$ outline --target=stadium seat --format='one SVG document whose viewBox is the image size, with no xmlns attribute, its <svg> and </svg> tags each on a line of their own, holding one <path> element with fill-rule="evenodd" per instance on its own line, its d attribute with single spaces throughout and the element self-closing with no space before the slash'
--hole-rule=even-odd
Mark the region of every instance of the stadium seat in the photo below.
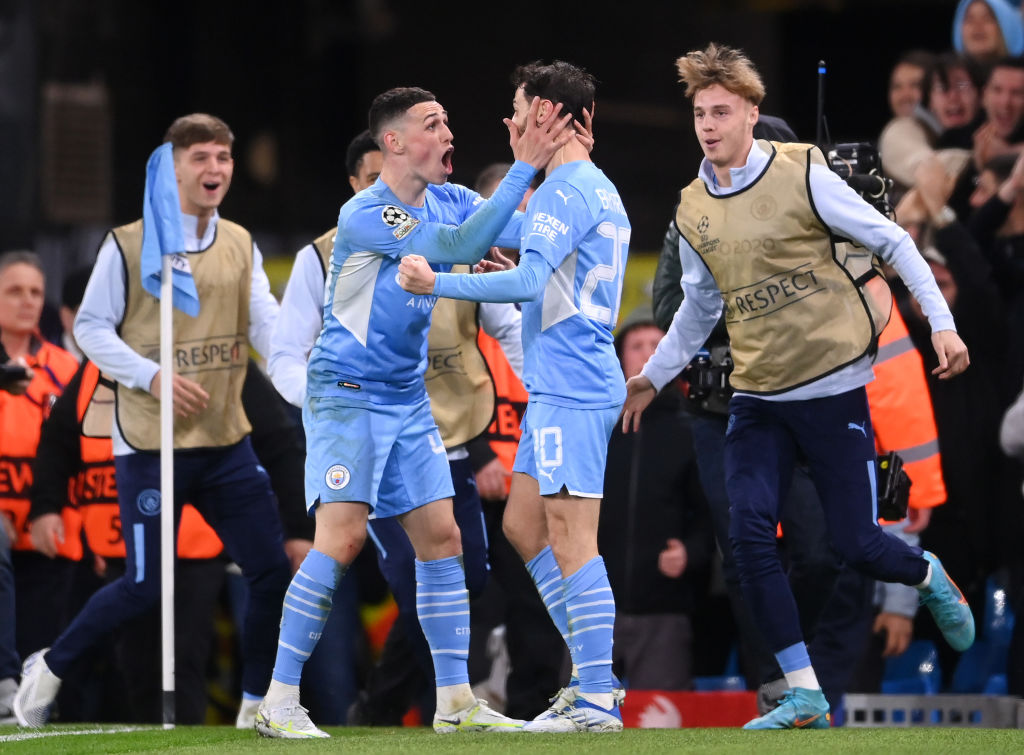
<svg viewBox="0 0 1024 755">
<path fill-rule="evenodd" d="M 986 597 L 981 636 L 961 657 L 955 670 L 951 688 L 952 693 L 1006 694 L 1007 688 L 1006 674 L 1008 650 L 1015 618 L 1001 581 L 990 577 L 986 583 Z"/>
<path fill-rule="evenodd" d="M 727 675 L 704 676 L 694 677 L 694 689 L 699 692 L 738 691 L 746 690 L 746 682 L 743 676 L 725 674 Z"/>
<path fill-rule="evenodd" d="M 902 655 L 887 660 L 882 685 L 882 692 L 888 694 L 918 694 L 929 695 L 939 693 L 941 686 L 941 671 L 938 660 L 938 654 L 934 643 L 928 640 L 914 640 Z"/>
<path fill-rule="evenodd" d="M 746 690 L 746 680 L 739 672 L 739 651 L 737 645 L 733 645 L 721 674 L 694 677 L 694 691 L 706 691 L 713 692 L 724 691 L 741 691 Z"/>
</svg>

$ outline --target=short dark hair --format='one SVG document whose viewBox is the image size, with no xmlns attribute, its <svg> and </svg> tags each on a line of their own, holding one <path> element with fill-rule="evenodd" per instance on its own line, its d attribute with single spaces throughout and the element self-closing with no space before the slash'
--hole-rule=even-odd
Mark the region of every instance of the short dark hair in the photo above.
<svg viewBox="0 0 1024 755">
<path fill-rule="evenodd" d="M 227 124 L 218 117 L 204 113 L 194 113 L 177 118 L 168 129 L 163 141 L 171 143 L 174 149 L 186 149 L 194 144 L 212 142 L 232 147 L 234 136 Z"/>
<path fill-rule="evenodd" d="M 381 140 L 382 135 L 387 126 L 397 118 L 402 116 L 412 107 L 418 103 L 436 101 L 435 95 L 427 90 L 417 87 L 395 87 L 375 96 L 369 111 L 369 132 L 379 149 L 383 147 Z"/>
<path fill-rule="evenodd" d="M 894 69 L 898 66 L 903 64 L 915 66 L 922 69 L 926 74 L 935 62 L 935 54 L 926 50 L 918 49 L 912 49 L 901 54 L 897 59 L 890 70 Z"/>
<path fill-rule="evenodd" d="M 999 68 L 1006 68 L 1015 69 L 1020 71 L 1024 71 L 1024 57 L 1016 56 L 1008 56 L 1000 59 L 991 65 L 985 83 L 987 84 L 995 70 Z"/>
<path fill-rule="evenodd" d="M 510 78 L 516 88 L 522 87 L 528 100 L 537 96 L 555 103 L 562 103 L 562 114 L 571 113 L 574 119 L 583 122 L 583 110 L 592 111 L 595 97 L 596 81 L 594 76 L 582 68 L 561 60 L 557 60 L 549 64 L 537 61 L 517 67 Z"/>
<path fill-rule="evenodd" d="M 475 191 L 487 197 L 489 197 L 494 190 L 507 173 L 512 166 L 510 163 L 498 162 L 485 167 L 478 175 L 476 179 L 473 187 Z"/>
<path fill-rule="evenodd" d="M 368 152 L 379 151 L 379 147 L 371 135 L 369 130 L 364 130 L 351 141 L 347 149 L 345 162 L 348 176 L 357 176 L 363 159 Z"/>
<path fill-rule="evenodd" d="M 496 189 L 498 185 L 512 167 L 511 163 L 498 162 L 485 167 L 477 176 L 473 187 L 476 192 L 488 198 Z M 543 172 L 537 172 L 530 183 L 530 188 L 536 191 L 543 182 L 545 176 Z"/>
<path fill-rule="evenodd" d="M 980 91 L 983 83 L 980 79 L 978 69 L 970 64 L 966 59 L 954 52 L 947 52 L 934 56 L 932 65 L 926 72 L 922 88 L 922 105 L 926 107 L 930 106 L 931 88 L 936 83 L 940 84 L 944 91 L 950 87 L 950 76 L 953 71 L 961 70 L 965 72 L 973 84 L 976 90 Z"/>
</svg>

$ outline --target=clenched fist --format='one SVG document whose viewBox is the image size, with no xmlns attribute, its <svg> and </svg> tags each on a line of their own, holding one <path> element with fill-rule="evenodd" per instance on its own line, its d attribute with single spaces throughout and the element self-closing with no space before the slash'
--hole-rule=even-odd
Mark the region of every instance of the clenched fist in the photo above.
<svg viewBox="0 0 1024 755">
<path fill-rule="evenodd" d="M 436 275 L 427 262 L 425 258 L 419 255 L 409 255 L 402 258 L 399 265 L 399 284 L 405 290 L 416 295 L 427 295 L 433 293 Z"/>
</svg>

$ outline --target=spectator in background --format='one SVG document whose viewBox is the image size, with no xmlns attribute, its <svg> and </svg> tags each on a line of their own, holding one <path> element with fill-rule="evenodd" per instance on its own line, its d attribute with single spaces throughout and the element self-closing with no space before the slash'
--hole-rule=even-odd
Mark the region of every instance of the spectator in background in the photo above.
<svg viewBox="0 0 1024 755">
<path fill-rule="evenodd" d="M 598 539 L 599 547 L 606 561 L 617 608 L 613 662 L 617 673 L 630 688 L 680 690 L 691 688 L 693 627 L 690 617 L 701 577 L 706 582 L 714 544 L 710 518 L 700 482 L 689 421 L 679 390 L 672 383 L 652 402 L 639 433 L 624 434 L 617 426 L 610 439 Z M 616 335 L 615 345 L 626 379 L 638 373 L 665 333 L 655 324 L 650 307 L 642 304 L 623 320 Z"/>
<path fill-rule="evenodd" d="M 985 81 L 981 94 L 981 105 L 985 121 L 970 134 L 971 159 L 956 176 L 956 181 L 947 203 L 959 219 L 966 219 L 969 215 L 969 201 L 981 168 L 993 158 L 1002 154 L 1018 154 L 1024 146 L 1024 58 L 1003 58 L 995 64 Z"/>
<path fill-rule="evenodd" d="M 121 521 L 126 548 L 126 576 L 96 592 L 54 646 L 27 658 L 15 708 L 21 725 L 40 726 L 46 721 L 50 705 L 72 663 L 112 631 L 157 602 L 160 592 L 160 507 L 173 505 L 176 521 L 186 499 L 204 513 L 249 582 L 250 595 L 243 637 L 243 697 L 251 705 L 262 697 L 269 681 L 280 607 L 290 574 L 276 502 L 268 475 L 255 456 L 249 436 L 251 428 L 240 400 L 250 342 L 265 354 L 278 309 L 262 265 L 262 257 L 247 229 L 221 218 L 217 211 L 231 183 L 233 133 L 221 119 L 200 113 L 179 117 L 167 130 L 164 149 L 153 159 L 149 185 L 161 198 L 176 193 L 181 215 L 154 219 L 182 235 L 186 251 L 183 255 L 202 294 L 197 317 L 175 311 L 174 332 L 179 356 L 175 375 L 164 375 L 151 357 L 159 341 L 159 300 L 145 288 L 141 269 L 144 235 L 156 233 L 141 220 L 111 230 L 104 239 L 75 324 L 75 340 L 100 369 L 117 381 L 113 444 Z M 175 501 L 160 501 L 160 420 L 161 380 L 172 380 L 175 421 Z"/>
<path fill-rule="evenodd" d="M 963 59 L 952 54 L 945 54 L 934 58 L 925 75 L 921 101 L 909 115 L 895 117 L 884 128 L 879 139 L 879 151 L 885 174 L 896 182 L 895 200 L 914 184 L 914 172 L 919 164 L 933 154 L 939 153 L 951 176 L 957 176 L 969 160 L 974 131 L 981 125 L 983 116 L 979 107 L 980 88 Z"/>
<path fill-rule="evenodd" d="M 1024 117 L 1024 58 L 1017 57 L 1001 60 L 994 65 L 982 91 L 981 103 L 986 115 L 986 121 L 974 136 L 974 166 L 978 169 L 998 154 L 1019 153 L 1024 136 L 1022 121 Z"/>
<path fill-rule="evenodd" d="M 37 255 L 26 251 L 14 251 L 0 255 L 0 342 L 10 359 L 26 364 L 32 371 L 32 379 L 22 396 L 0 391 L 0 456 L 8 470 L 0 487 L 0 517 L 11 541 L 16 603 L 13 615 L 18 655 L 23 658 L 53 641 L 66 622 L 65 609 L 75 562 L 82 558 L 78 513 L 73 511 L 32 531 L 28 521 L 33 483 L 32 460 L 36 452 L 43 420 L 77 369 L 77 362 L 69 353 L 41 338 L 38 328 L 44 299 L 45 281 L 42 265 Z M 33 535 L 50 546 L 47 555 L 37 552 L 33 545 Z"/>
<path fill-rule="evenodd" d="M 1005 346 L 1002 371 L 1001 392 L 1005 400 L 1009 401 L 1019 388 L 1024 377 L 1024 151 L 1019 155 L 1008 154 L 994 158 L 987 163 L 979 176 L 977 185 L 969 200 L 973 210 L 968 227 L 991 271 L 991 279 L 1000 294 L 1005 312 L 1001 329 Z"/>
<path fill-rule="evenodd" d="M 1024 29 L 1017 4 L 1003 0 L 960 0 L 955 11 L 952 27 L 953 48 L 959 54 L 963 55 L 978 72 L 984 78 L 992 64 L 1004 57 L 1024 55 Z"/>
<path fill-rule="evenodd" d="M 921 50 L 912 50 L 901 55 L 894 65 L 890 73 L 888 91 L 888 99 L 891 113 L 894 118 L 913 116 L 916 108 L 922 101 L 925 78 L 933 64 L 934 57 L 931 53 Z"/>
<path fill-rule="evenodd" d="M 61 290 L 61 298 L 59 310 L 59 317 L 62 328 L 61 343 L 62 347 L 76 358 L 80 363 L 84 357 L 74 338 L 73 331 L 74 319 L 82 299 L 92 271 L 92 266 L 84 266 L 73 271 L 64 279 Z"/>
</svg>

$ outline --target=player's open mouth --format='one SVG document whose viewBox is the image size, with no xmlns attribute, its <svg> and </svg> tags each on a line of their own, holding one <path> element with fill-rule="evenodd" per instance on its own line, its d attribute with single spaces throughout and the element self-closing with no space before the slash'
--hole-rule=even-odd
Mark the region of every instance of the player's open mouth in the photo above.
<svg viewBox="0 0 1024 755">
<path fill-rule="evenodd" d="M 454 147 L 452 146 L 446 151 L 442 157 L 442 163 L 447 174 L 450 175 L 453 171 L 452 155 L 454 151 Z"/>
<path fill-rule="evenodd" d="M 219 188 L 220 184 L 219 182 L 203 182 L 203 186 L 206 190 L 211 192 L 215 191 Z"/>
</svg>

